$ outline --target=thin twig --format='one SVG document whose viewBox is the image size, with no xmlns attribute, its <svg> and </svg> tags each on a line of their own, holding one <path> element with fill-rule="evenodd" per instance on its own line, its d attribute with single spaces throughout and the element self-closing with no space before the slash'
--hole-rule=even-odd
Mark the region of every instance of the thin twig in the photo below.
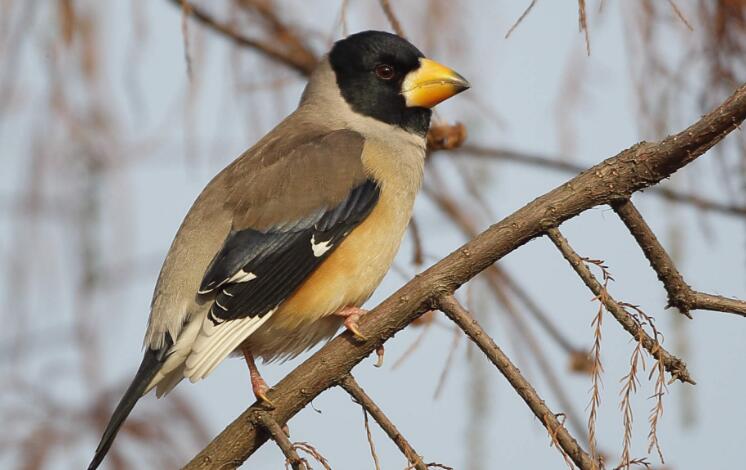
<svg viewBox="0 0 746 470">
<path fill-rule="evenodd" d="M 592 459 L 581 447 L 575 439 L 557 418 L 556 414 L 551 411 L 529 382 L 522 375 L 518 369 L 494 342 L 478 323 L 460 304 L 453 295 L 446 295 L 438 300 L 439 308 L 466 333 L 505 377 L 518 394 L 526 403 L 534 414 L 546 427 L 551 436 L 555 436 L 561 448 L 581 470 L 590 470 L 594 467 Z"/>
<path fill-rule="evenodd" d="M 598 461 L 599 455 L 597 448 L 596 427 L 598 411 L 601 400 L 601 392 L 603 367 L 601 357 L 603 315 L 607 293 L 607 285 L 611 277 L 603 264 L 599 262 L 595 263 L 601 268 L 604 280 L 601 293 L 596 295 L 596 299 L 599 303 L 598 309 L 591 324 L 594 329 L 594 340 L 593 345 L 589 354 L 591 358 L 591 377 L 592 381 L 591 392 L 591 398 L 589 406 L 590 410 L 588 420 L 588 434 L 589 448 L 594 464 Z"/>
<path fill-rule="evenodd" d="M 323 466 L 325 470 L 332 470 L 331 466 L 327 460 L 314 446 L 307 442 L 295 442 L 293 445 L 296 449 L 304 451 Z M 301 459 L 305 462 L 307 460 Z"/>
<path fill-rule="evenodd" d="M 639 337 L 630 359 L 630 371 L 621 379 L 622 387 L 620 394 L 621 398 L 620 409 L 622 413 L 623 423 L 623 446 L 620 467 L 628 469 L 632 461 L 631 453 L 633 422 L 633 413 L 631 401 L 632 395 L 637 393 L 637 389 L 640 384 L 638 377 L 638 371 L 641 366 L 644 370 L 646 366 L 644 358 L 642 355 L 642 342 Z"/>
<path fill-rule="evenodd" d="M 268 41 L 262 41 L 245 36 L 236 31 L 232 27 L 218 21 L 205 11 L 198 7 L 190 4 L 188 12 L 191 16 L 199 21 L 204 25 L 224 36 L 240 46 L 253 49 L 270 58 L 295 70 L 303 75 L 309 75 L 315 67 L 317 60 L 315 56 L 307 49 L 283 50 L 278 49 L 275 45 Z M 183 4 L 183 0 L 169 0 L 182 9 Z"/>
<path fill-rule="evenodd" d="M 370 450 L 374 463 L 375 470 L 381 470 L 380 462 L 378 457 L 369 424 L 368 415 L 367 410 L 363 407 L 361 408 L 364 418 L 364 425 Z"/>
<path fill-rule="evenodd" d="M 674 0 L 668 0 L 668 2 L 675 13 L 676 15 L 690 31 L 693 31 L 694 29 L 690 23 L 682 13 L 677 5 Z"/>
<path fill-rule="evenodd" d="M 572 460 L 559 443 L 557 439 L 557 433 L 555 432 L 549 431 L 550 438 L 551 440 L 550 447 L 554 447 L 558 449 L 563 457 L 564 460 L 570 470 L 575 470 L 574 462 Z M 548 420 L 548 416 L 544 416 L 544 424 L 547 429 L 551 429 L 551 425 Z M 562 418 L 561 424 L 564 426 L 564 422 L 566 418 L 565 415 L 560 413 L 555 417 L 558 419 Z"/>
<path fill-rule="evenodd" d="M 395 426 L 355 380 L 352 376 L 348 374 L 340 381 L 339 385 L 343 388 L 372 416 L 393 442 L 397 445 L 408 461 L 413 464 L 416 470 L 427 470 L 427 466 L 422 462 L 421 458 Z M 373 448 L 371 443 L 371 450 L 374 452 Z"/>
<path fill-rule="evenodd" d="M 190 14 L 191 4 L 185 0 L 182 3 L 182 18 L 181 22 L 182 36 L 184 51 L 184 57 L 186 65 L 187 76 L 191 81 L 193 77 L 192 59 L 190 52 L 190 45 L 188 23 L 188 18 Z"/>
<path fill-rule="evenodd" d="M 746 317 L 746 302 L 734 299 L 694 291 L 685 281 L 672 260 L 642 216 L 630 200 L 626 200 L 612 205 L 613 208 L 635 239 L 662 283 L 668 295 L 669 306 L 674 306 L 682 313 L 688 316 L 690 310 L 698 309 L 711 310 L 734 314 Z"/>
<path fill-rule="evenodd" d="M 420 232 L 419 225 L 416 218 L 413 216 L 410 221 L 409 227 L 409 231 L 412 237 L 413 248 L 412 253 L 412 264 L 417 267 L 421 266 L 424 262 L 424 255 L 422 238 Z"/>
<path fill-rule="evenodd" d="M 528 6 L 519 17 L 513 24 L 509 29 L 505 35 L 505 39 L 508 39 L 511 34 L 524 19 L 529 13 L 533 8 L 537 2 L 537 0 L 532 0 Z"/>
<path fill-rule="evenodd" d="M 557 228 L 549 228 L 547 234 L 583 281 L 593 293 L 603 301 L 605 307 L 616 319 L 635 339 L 640 338 L 645 348 L 649 353 L 663 361 L 667 370 L 675 380 L 695 384 L 688 371 L 686 365 L 682 360 L 666 351 L 657 340 L 650 337 L 627 311 L 608 294 L 603 295 L 604 288 L 590 271 L 583 260 L 573 249 Z"/>
<path fill-rule="evenodd" d="M 455 358 L 461 336 L 460 336 L 458 328 L 454 327 L 454 333 L 446 360 L 436 386 L 433 396 L 434 399 L 438 399 L 440 396 L 445 385 L 448 374 L 451 369 L 452 363 Z"/>
<path fill-rule="evenodd" d="M 403 38 L 405 37 L 404 31 L 390 4 L 390 0 L 379 0 L 380 5 L 386 16 L 388 20 L 396 34 Z"/>
<path fill-rule="evenodd" d="M 281 427 L 270 415 L 265 412 L 257 412 L 255 416 L 256 421 L 269 432 L 271 437 L 282 451 L 293 470 L 309 470 L 304 461 L 298 455 L 288 437 Z"/>
<path fill-rule="evenodd" d="M 578 0 L 578 7 L 579 27 L 580 31 L 584 33 L 584 37 L 587 54 L 590 57 L 591 52 L 589 35 L 585 0 Z"/>
</svg>

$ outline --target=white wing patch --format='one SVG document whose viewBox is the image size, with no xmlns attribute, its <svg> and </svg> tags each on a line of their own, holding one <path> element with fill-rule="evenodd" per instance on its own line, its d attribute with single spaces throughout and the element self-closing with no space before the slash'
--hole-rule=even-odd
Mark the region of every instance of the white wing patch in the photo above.
<svg viewBox="0 0 746 470">
<path fill-rule="evenodd" d="M 315 240 L 315 234 L 311 239 L 311 245 L 313 252 L 314 256 L 318 258 L 328 251 L 331 247 L 331 241 L 319 242 L 317 243 Z"/>
<path fill-rule="evenodd" d="M 239 283 L 248 282 L 258 277 L 254 273 L 243 271 L 245 270 L 241 269 L 235 274 L 225 282 L 228 283 Z"/>
<path fill-rule="evenodd" d="M 211 286 L 201 290 L 198 290 L 198 294 L 206 294 L 211 292 L 227 283 L 241 283 L 248 282 L 258 277 L 253 272 L 247 272 L 242 269 L 229 278 L 222 281 L 218 285 Z M 228 294 L 226 295 L 233 296 Z"/>
<path fill-rule="evenodd" d="M 185 363 L 184 377 L 189 378 L 191 382 L 195 382 L 207 376 L 224 359 L 265 322 L 278 308 L 274 308 L 260 317 L 249 317 L 233 320 L 228 320 L 215 325 L 209 316 L 205 316 L 201 323 L 201 327 L 199 333 L 194 341 Z"/>
</svg>

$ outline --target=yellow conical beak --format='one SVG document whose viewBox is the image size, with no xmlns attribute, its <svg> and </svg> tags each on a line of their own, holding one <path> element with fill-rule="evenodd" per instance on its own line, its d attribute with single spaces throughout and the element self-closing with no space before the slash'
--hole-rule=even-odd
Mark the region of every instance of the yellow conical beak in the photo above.
<svg viewBox="0 0 746 470">
<path fill-rule="evenodd" d="M 419 68 L 406 75 L 402 85 L 402 93 L 408 107 L 423 107 L 430 108 L 443 101 L 469 88 L 469 82 L 456 72 L 430 59 L 421 58 Z"/>
</svg>

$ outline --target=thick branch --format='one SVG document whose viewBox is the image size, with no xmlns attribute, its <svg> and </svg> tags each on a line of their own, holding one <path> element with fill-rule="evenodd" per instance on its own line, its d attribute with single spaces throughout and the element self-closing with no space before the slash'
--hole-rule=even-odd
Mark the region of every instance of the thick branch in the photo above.
<svg viewBox="0 0 746 470">
<path fill-rule="evenodd" d="M 638 339 L 649 353 L 663 362 L 667 371 L 676 379 L 693 384 L 695 383 L 691 378 L 684 362 L 664 349 L 657 340 L 649 336 L 638 322 L 616 301 L 608 293 L 604 293 L 605 288 L 594 276 L 584 261 L 573 249 L 557 228 L 547 230 L 548 235 L 582 280 L 598 299 L 602 302 L 606 308 L 633 338 Z"/>
<path fill-rule="evenodd" d="M 614 209 L 637 242 L 667 291 L 669 305 L 678 308 L 681 313 L 688 315 L 690 310 L 700 309 L 713 310 L 746 316 L 746 302 L 694 291 L 685 281 L 672 260 L 642 216 L 631 201 L 627 200 L 613 205 Z"/>
<path fill-rule="evenodd" d="M 416 470 L 427 470 L 427 466 L 423 462 L 421 458 L 395 426 L 369 396 L 364 391 L 351 375 L 347 375 L 340 381 L 340 386 L 346 390 L 376 421 L 389 437 L 397 446 Z"/>
<path fill-rule="evenodd" d="M 433 300 L 451 292 L 502 257 L 553 227 L 593 207 L 625 199 L 634 192 L 658 183 L 705 152 L 746 119 L 746 86 L 740 86 L 728 100 L 685 130 L 656 144 L 641 143 L 587 170 L 561 186 L 538 198 L 491 227 L 402 287 L 363 318 L 359 324 L 368 341 L 358 342 L 347 332 L 332 340 L 282 379 L 269 394 L 276 406 L 271 415 L 279 423 L 285 423 L 326 389 L 335 385 L 356 365 L 386 341 L 433 305 Z M 248 418 L 257 407 L 251 407 L 232 423 L 187 465 L 188 469 L 213 468 L 242 462 L 266 441 L 267 434 L 253 426 Z"/>
<path fill-rule="evenodd" d="M 511 385 L 526 403 L 540 422 L 546 426 L 550 436 L 555 436 L 562 449 L 580 469 L 589 470 L 597 468 L 588 454 L 583 450 L 575 439 L 558 419 L 556 414 L 550 410 L 529 382 L 523 377 L 518 369 L 494 342 L 478 323 L 458 302 L 452 295 L 448 295 L 439 300 L 439 308 L 467 334 L 506 378 Z"/>
</svg>

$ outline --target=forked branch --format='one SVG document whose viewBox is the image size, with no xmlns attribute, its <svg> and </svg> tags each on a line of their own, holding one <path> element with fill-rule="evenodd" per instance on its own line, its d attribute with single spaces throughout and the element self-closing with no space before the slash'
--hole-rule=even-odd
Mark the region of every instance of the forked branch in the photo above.
<svg viewBox="0 0 746 470">
<path fill-rule="evenodd" d="M 674 306 L 682 313 L 690 317 L 689 311 L 698 309 L 711 310 L 735 314 L 746 317 L 746 302 L 742 301 L 695 291 L 687 284 L 672 260 L 642 216 L 630 200 L 626 200 L 612 205 L 612 206 L 637 242 L 667 291 L 669 306 Z"/>
<path fill-rule="evenodd" d="M 552 228 L 547 231 L 549 237 L 586 285 L 621 325 L 634 339 L 638 340 L 649 353 L 663 362 L 667 371 L 671 374 L 672 378 L 684 382 L 695 384 L 688 371 L 686 365 L 682 360 L 666 351 L 657 340 L 650 336 L 627 310 L 610 295 L 589 269 L 585 262 L 574 250 L 558 229 Z"/>
</svg>

